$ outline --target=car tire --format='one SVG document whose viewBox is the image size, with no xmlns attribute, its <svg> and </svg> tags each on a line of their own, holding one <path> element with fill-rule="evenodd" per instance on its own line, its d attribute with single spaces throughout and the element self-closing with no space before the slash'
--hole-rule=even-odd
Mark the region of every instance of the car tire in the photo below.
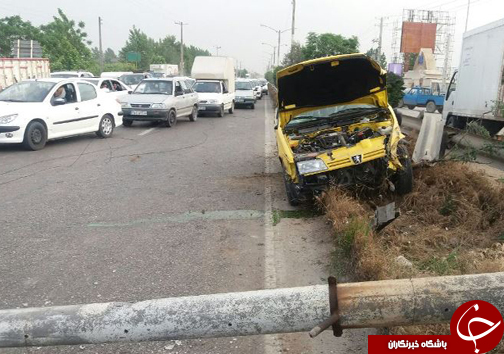
<svg viewBox="0 0 504 354">
<path fill-rule="evenodd" d="M 198 118 L 198 110 L 197 106 L 194 106 L 190 115 L 189 114 L 189 119 L 191 122 L 195 122 Z"/>
<path fill-rule="evenodd" d="M 429 101 L 426 106 L 426 111 L 429 113 L 435 113 L 435 112 L 437 108 L 436 104 L 432 101 Z"/>
<path fill-rule="evenodd" d="M 284 184 L 285 186 L 287 198 L 288 201 L 291 206 L 299 206 L 300 202 L 300 200 L 298 194 L 295 190 L 293 183 L 289 181 L 288 175 L 287 174 L 284 169 L 283 174 Z"/>
<path fill-rule="evenodd" d="M 407 152 L 407 149 L 403 146 L 399 146 L 397 152 L 399 156 L 399 159 L 403 167 L 402 170 L 397 171 L 396 175 L 395 188 L 396 193 L 400 195 L 405 195 L 412 192 L 413 188 L 413 172 L 411 159 Z"/>
<path fill-rule="evenodd" d="M 408 108 L 411 110 L 413 110 L 417 107 L 413 105 L 412 105 L 408 105 Z"/>
<path fill-rule="evenodd" d="M 403 108 L 404 106 L 404 100 L 402 99 L 398 102 L 398 106 L 396 107 L 400 108 Z"/>
<path fill-rule="evenodd" d="M 253 109 L 255 109 L 255 104 L 251 104 L 250 108 Z"/>
<path fill-rule="evenodd" d="M 109 115 L 104 115 L 101 119 L 99 125 L 99 129 L 96 133 L 97 136 L 101 138 L 108 138 L 113 135 L 114 127 L 114 123 L 113 118 Z"/>
<path fill-rule="evenodd" d="M 228 111 L 229 114 L 233 114 L 234 113 L 235 105 L 234 100 L 231 104 L 231 106 Z"/>
<path fill-rule="evenodd" d="M 223 117 L 224 115 L 224 107 L 222 104 L 217 114 L 218 117 Z"/>
<path fill-rule="evenodd" d="M 170 110 L 167 116 L 167 119 L 165 123 L 166 127 L 170 128 L 175 126 L 177 122 L 176 112 L 174 110 Z"/>
<path fill-rule="evenodd" d="M 43 123 L 36 121 L 32 121 L 27 127 L 25 131 L 23 142 L 23 146 L 27 149 L 33 151 L 37 151 L 42 149 L 45 147 L 47 140 L 47 129 Z"/>
<path fill-rule="evenodd" d="M 126 127 L 131 127 L 133 123 L 133 120 L 129 120 L 123 119 L 123 126 Z"/>
</svg>

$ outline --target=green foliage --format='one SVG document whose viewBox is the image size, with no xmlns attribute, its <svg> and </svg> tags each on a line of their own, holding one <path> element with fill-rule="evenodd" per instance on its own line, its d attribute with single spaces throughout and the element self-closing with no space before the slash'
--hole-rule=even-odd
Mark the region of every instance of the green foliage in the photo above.
<svg viewBox="0 0 504 354">
<path fill-rule="evenodd" d="M 327 56 L 343 54 L 349 54 L 358 52 L 359 42 L 357 37 L 353 36 L 348 38 L 330 33 L 317 34 L 313 32 L 310 32 L 307 37 L 306 44 L 302 50 L 305 59 L 307 60 Z"/>
<path fill-rule="evenodd" d="M 285 56 L 281 64 L 285 67 L 293 65 L 301 62 L 305 60 L 304 49 L 304 48 L 300 43 L 296 42 L 292 45 L 290 52 L 285 55 Z"/>
<path fill-rule="evenodd" d="M 440 211 L 439 211 L 441 215 L 445 216 L 449 216 L 453 214 L 457 209 L 457 205 L 451 194 L 448 194 L 448 195 L 442 205 Z"/>
<path fill-rule="evenodd" d="M 134 26 L 129 32 L 129 37 L 125 45 L 121 50 L 119 54 L 120 59 L 125 61 L 127 53 L 132 52 L 141 53 L 141 59 L 138 65 L 138 70 L 149 70 L 150 63 L 153 63 L 154 51 L 155 42 L 139 29 Z"/>
<path fill-rule="evenodd" d="M 7 17 L 0 19 L 0 57 L 10 57 L 12 50 L 12 45 L 13 41 L 18 39 L 33 40 L 40 40 L 40 30 L 32 25 L 29 21 L 23 21 L 21 17 L 17 16 L 13 16 L 11 17 Z"/>
<path fill-rule="evenodd" d="M 463 265 L 459 261 L 457 257 L 457 252 L 453 251 L 445 258 L 441 258 L 434 256 L 432 256 L 420 264 L 420 269 L 432 272 L 437 275 L 445 275 L 450 273 L 454 270 L 459 268 Z"/>
<path fill-rule="evenodd" d="M 481 125 L 479 121 L 475 120 L 470 122 L 466 125 L 466 129 L 468 133 L 480 136 L 487 138 L 491 138 L 489 131 Z"/>
<path fill-rule="evenodd" d="M 119 60 L 118 59 L 115 53 L 111 48 L 107 48 L 107 49 L 104 53 L 104 63 L 109 64 L 115 63 Z"/>
<path fill-rule="evenodd" d="M 380 54 L 378 52 L 378 48 L 370 48 L 366 53 L 366 55 L 374 59 L 379 63 L 382 68 L 386 70 L 387 69 L 387 65 L 386 56 L 383 52 Z"/>
<path fill-rule="evenodd" d="M 236 72 L 237 77 L 242 78 L 246 78 L 248 73 L 248 70 L 246 69 L 238 69 Z"/>
<path fill-rule="evenodd" d="M 269 81 L 272 84 L 276 86 L 276 75 L 278 71 L 282 69 L 282 67 L 279 66 L 275 67 L 271 70 L 265 73 L 265 79 Z"/>
<path fill-rule="evenodd" d="M 403 78 L 391 72 L 387 72 L 387 88 L 389 104 L 393 107 L 397 107 L 400 100 L 403 98 L 404 94 L 403 90 L 404 82 Z"/>
<path fill-rule="evenodd" d="M 344 228 L 337 236 L 338 243 L 346 255 L 351 256 L 355 241 L 358 235 L 362 235 L 369 236 L 371 232 L 371 227 L 369 223 L 364 220 L 360 218 L 352 218 Z"/>
</svg>

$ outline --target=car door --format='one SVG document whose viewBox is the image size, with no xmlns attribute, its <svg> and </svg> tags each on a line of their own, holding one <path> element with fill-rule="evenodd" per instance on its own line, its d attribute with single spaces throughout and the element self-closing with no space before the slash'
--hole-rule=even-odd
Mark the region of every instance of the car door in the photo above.
<svg viewBox="0 0 504 354">
<path fill-rule="evenodd" d="M 417 101 L 417 105 L 421 105 L 422 106 L 426 105 L 428 96 L 428 90 L 426 89 L 419 89 L 418 92 Z"/>
<path fill-rule="evenodd" d="M 174 91 L 175 99 L 175 105 L 177 112 L 177 116 L 180 117 L 185 116 L 183 115 L 188 115 L 187 110 L 187 104 L 186 99 L 187 99 L 182 87 L 181 82 L 181 81 L 176 80 L 178 81 L 175 81 Z"/>
<path fill-rule="evenodd" d="M 50 99 L 49 104 L 51 105 L 50 114 L 48 118 L 49 124 L 48 123 L 50 133 L 48 138 L 55 138 L 75 134 L 74 132 L 79 129 L 81 115 L 80 112 L 80 101 L 79 103 L 75 85 L 71 83 L 65 83 L 57 86 Z M 64 90 L 63 96 L 57 98 L 57 95 L 60 89 Z"/>
<path fill-rule="evenodd" d="M 77 85 L 79 93 L 80 105 L 80 123 L 78 128 L 83 132 L 86 131 L 97 131 L 98 129 L 99 121 L 101 117 L 100 113 L 102 109 L 101 106 L 102 105 L 98 98 L 98 94 L 96 89 L 94 85 L 88 83 L 80 82 Z M 104 94 L 108 95 L 111 93 L 106 93 Z"/>
<path fill-rule="evenodd" d="M 189 113 L 192 112 L 192 108 L 198 103 L 198 94 L 193 91 L 192 86 L 187 80 L 181 81 L 181 82 L 186 98 L 186 104 L 188 108 Z"/>
<path fill-rule="evenodd" d="M 405 104 L 408 105 L 416 105 L 416 99 L 417 89 L 413 88 L 412 90 L 411 88 L 407 94 L 406 93 L 403 99 Z"/>
</svg>

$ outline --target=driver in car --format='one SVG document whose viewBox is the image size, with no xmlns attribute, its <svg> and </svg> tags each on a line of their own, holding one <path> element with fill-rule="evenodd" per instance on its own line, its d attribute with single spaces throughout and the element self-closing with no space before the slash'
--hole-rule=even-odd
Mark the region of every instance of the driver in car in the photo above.
<svg viewBox="0 0 504 354">
<path fill-rule="evenodd" d="M 64 87 L 62 86 L 56 90 L 56 91 L 53 96 L 53 99 L 57 99 L 59 98 L 67 100 L 66 99 L 66 91 Z"/>
</svg>

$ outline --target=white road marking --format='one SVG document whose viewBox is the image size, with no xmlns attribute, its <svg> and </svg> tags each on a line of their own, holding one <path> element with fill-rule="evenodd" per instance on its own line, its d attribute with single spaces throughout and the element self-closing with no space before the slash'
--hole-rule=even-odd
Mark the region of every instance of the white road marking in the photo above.
<svg viewBox="0 0 504 354">
<path fill-rule="evenodd" d="M 158 127 L 155 127 L 148 129 L 138 134 L 140 136 L 142 136 L 148 134 L 157 128 Z"/>
<path fill-rule="evenodd" d="M 265 200 L 264 212 L 265 237 L 264 242 L 265 246 L 264 285 L 266 289 L 272 289 L 277 287 L 277 279 L 275 251 L 275 241 L 277 238 L 277 230 L 273 225 L 273 210 L 272 183 L 268 176 L 265 180 L 265 188 L 264 192 Z M 272 162 L 274 161 L 275 145 L 273 130 L 274 120 L 270 110 L 269 100 L 265 100 L 264 104 L 265 124 L 265 175 L 267 176 L 274 171 Z M 281 344 L 278 335 L 264 335 L 264 342 L 265 354 L 281 353 Z"/>
</svg>

